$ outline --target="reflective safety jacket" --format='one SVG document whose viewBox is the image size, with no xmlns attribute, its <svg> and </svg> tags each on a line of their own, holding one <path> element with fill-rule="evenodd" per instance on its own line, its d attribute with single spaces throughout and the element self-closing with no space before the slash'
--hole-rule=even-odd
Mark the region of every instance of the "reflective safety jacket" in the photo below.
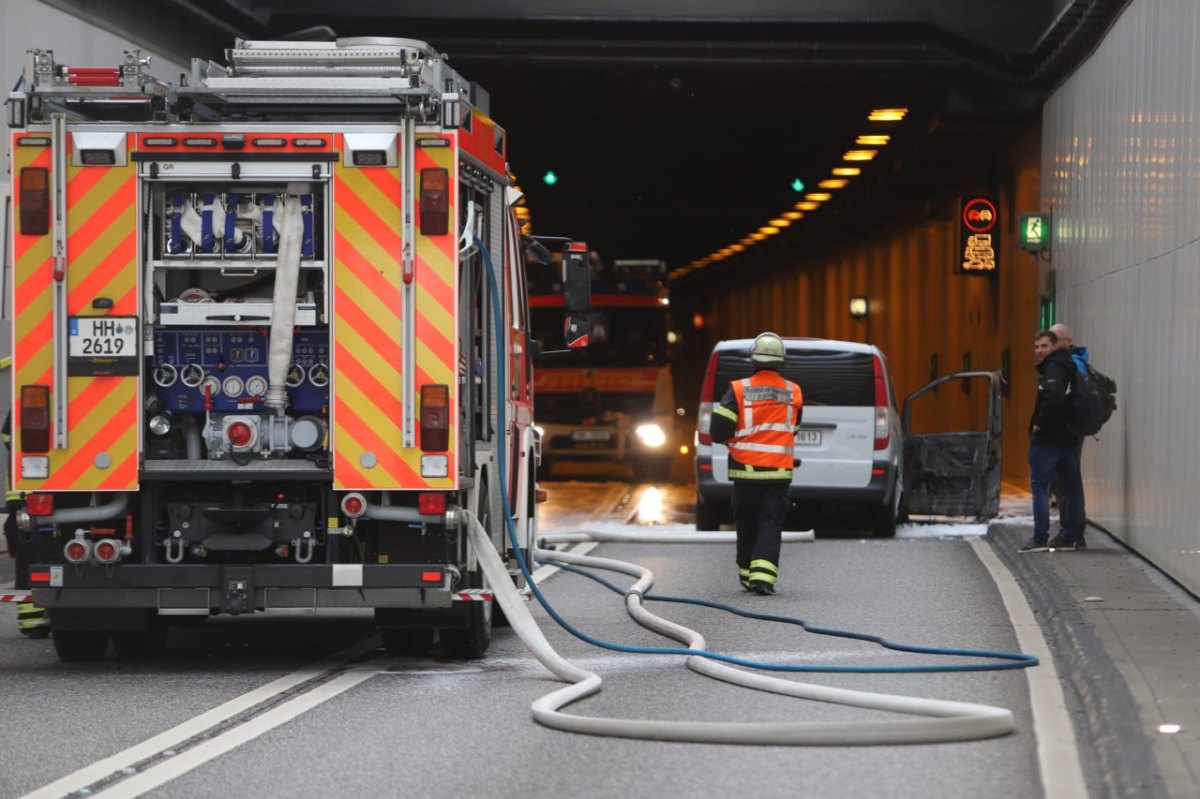
<svg viewBox="0 0 1200 799">
<path fill-rule="evenodd" d="M 750 377 L 732 382 L 720 405 L 714 409 L 710 430 L 713 440 L 718 443 L 727 443 L 729 450 L 729 477 L 734 480 L 791 480 L 794 464 L 794 448 L 795 432 L 801 420 L 803 397 L 800 387 L 782 377 L 773 369 L 761 369 Z"/>
</svg>

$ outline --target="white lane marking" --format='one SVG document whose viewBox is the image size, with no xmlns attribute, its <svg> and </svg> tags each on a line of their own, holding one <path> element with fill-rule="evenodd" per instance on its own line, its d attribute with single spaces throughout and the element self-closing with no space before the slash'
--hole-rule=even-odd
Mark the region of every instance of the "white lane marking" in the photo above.
<svg viewBox="0 0 1200 799">
<path fill-rule="evenodd" d="M 1057 799 L 1087 799 L 1088 793 L 1080 762 L 1074 728 L 1069 714 L 1050 647 L 1023 593 L 1013 577 L 991 550 L 991 545 L 980 539 L 973 539 L 970 543 L 995 582 L 1013 625 L 1020 650 L 1038 657 L 1040 666 L 1023 670 L 1028 682 L 1039 766 L 1045 795 Z"/>
<path fill-rule="evenodd" d="M 359 668 L 350 671 L 232 729 L 145 770 L 93 795 L 98 799 L 133 799 L 182 775 L 289 721 L 373 677 L 378 671 L 373 668 Z"/>
<path fill-rule="evenodd" d="M 232 718 L 254 706 L 341 665 L 379 645 L 377 637 L 373 636 L 347 648 L 324 660 L 275 680 L 131 747 L 84 767 L 26 795 L 21 799 L 58 799 L 171 748 Z"/>
</svg>

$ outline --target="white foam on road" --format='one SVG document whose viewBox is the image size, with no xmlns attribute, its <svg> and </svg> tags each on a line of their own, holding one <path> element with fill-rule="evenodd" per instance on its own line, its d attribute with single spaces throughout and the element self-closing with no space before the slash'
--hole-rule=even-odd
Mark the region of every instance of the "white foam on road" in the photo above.
<svg viewBox="0 0 1200 799">
<path fill-rule="evenodd" d="M 960 539 L 979 538 L 986 535 L 988 528 L 987 523 L 950 523 L 940 522 L 927 524 L 908 523 L 897 526 L 896 537 L 906 539 Z"/>
</svg>

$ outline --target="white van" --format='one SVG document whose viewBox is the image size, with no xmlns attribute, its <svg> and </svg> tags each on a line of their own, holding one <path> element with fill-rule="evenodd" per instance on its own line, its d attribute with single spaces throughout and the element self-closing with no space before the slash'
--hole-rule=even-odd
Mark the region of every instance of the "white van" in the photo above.
<svg viewBox="0 0 1200 799">
<path fill-rule="evenodd" d="M 826 504 L 853 505 L 867 509 L 875 536 L 894 537 L 903 494 L 901 461 L 903 449 L 901 421 L 886 357 L 878 347 L 862 343 L 809 338 L 785 338 L 786 359 L 778 372 L 801 387 L 804 401 L 801 423 L 797 431 L 795 453 L 801 462 L 794 474 L 789 497 L 803 508 Z M 728 451 L 725 445 L 713 443 L 709 434 L 713 408 L 720 402 L 732 380 L 750 377 L 754 368 L 748 356 L 754 339 L 720 341 L 711 354 L 701 393 L 696 436 L 697 530 L 714 530 L 731 518 L 732 483 L 728 475 Z"/>
</svg>

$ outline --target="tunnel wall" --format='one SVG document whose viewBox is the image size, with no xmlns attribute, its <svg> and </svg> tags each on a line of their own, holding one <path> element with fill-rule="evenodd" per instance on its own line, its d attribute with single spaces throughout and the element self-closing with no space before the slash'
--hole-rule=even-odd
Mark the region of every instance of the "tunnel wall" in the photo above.
<svg viewBox="0 0 1200 799">
<path fill-rule="evenodd" d="M 1053 275 L 1060 319 L 1073 325 L 1076 342 L 1091 347 L 1093 364 L 1118 382 L 1117 411 L 1096 440 L 1085 443 L 1083 465 L 1088 515 L 1195 593 L 1200 593 L 1200 495 L 1195 482 L 1200 469 L 1200 417 L 1195 408 L 1200 389 L 1200 209 L 1200 86 L 1195 43 L 1200 35 L 1200 6 L 1192 0 L 1134 0 L 1094 53 L 1052 96 L 1044 107 L 1043 158 L 1043 207 L 1054 212 Z"/>
<path fill-rule="evenodd" d="M 871 229 L 820 256 L 792 255 L 768 268 L 754 269 L 752 279 L 725 279 L 708 295 L 703 339 L 707 345 L 724 338 L 750 337 L 767 328 L 784 335 L 872 342 L 881 348 L 889 359 L 899 402 L 935 377 L 931 358 L 937 357 L 936 376 L 962 370 L 968 352 L 972 370 L 999 370 L 1006 348 L 1012 365 L 1008 393 L 1003 399 L 1003 466 L 1005 478 L 1027 484 L 1027 430 L 1036 388 L 1031 339 L 1038 326 L 1039 259 L 1018 249 L 1016 240 L 1017 214 L 1037 209 L 1039 200 L 1040 132 L 1035 124 L 1004 152 L 980 155 L 979 171 L 990 175 L 1001 218 L 999 268 L 994 276 L 957 274 L 955 268 L 959 244 L 959 202 L 975 179 L 964 174 L 964 190 L 932 197 L 890 224 Z M 913 428 L 918 432 L 984 429 L 984 393 L 977 384 L 969 394 L 950 384 L 922 397 L 914 407 Z M 848 308 L 850 296 L 868 296 L 869 312 L 866 319 L 851 318 Z"/>
</svg>

